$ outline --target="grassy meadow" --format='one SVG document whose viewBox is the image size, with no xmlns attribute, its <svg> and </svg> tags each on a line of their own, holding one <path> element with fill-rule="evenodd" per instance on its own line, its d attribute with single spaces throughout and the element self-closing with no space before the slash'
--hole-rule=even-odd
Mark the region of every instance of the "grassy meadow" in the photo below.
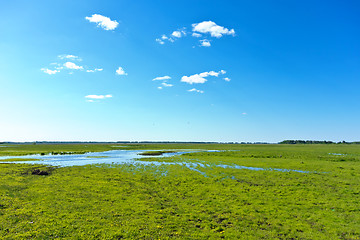
<svg viewBox="0 0 360 240">
<path fill-rule="evenodd" d="M 199 239 L 360 239 L 360 145 L 335 144 L 325 145 L 248 145 L 226 144 L 47 144 L 27 145 L 17 144 L 0 146 L 0 156 L 21 156 L 29 154 L 70 154 L 113 150 L 138 149 L 165 151 L 174 151 L 182 149 L 196 149 L 223 150 L 218 152 L 195 152 L 167 158 L 157 158 L 157 161 L 170 162 L 203 163 L 204 167 L 198 166 L 195 171 L 181 164 L 154 166 L 156 165 L 110 165 L 102 164 L 59 168 L 41 165 L 0 163 L 0 239 Z M 221 165 L 255 167 L 268 169 L 263 171 L 218 167 Z M 270 169 L 289 169 L 307 172 L 275 171 Z M 49 175 L 34 175 L 34 170 L 44 171 Z M 150 156 L 139 160 L 144 161 L 152 160 Z"/>
</svg>

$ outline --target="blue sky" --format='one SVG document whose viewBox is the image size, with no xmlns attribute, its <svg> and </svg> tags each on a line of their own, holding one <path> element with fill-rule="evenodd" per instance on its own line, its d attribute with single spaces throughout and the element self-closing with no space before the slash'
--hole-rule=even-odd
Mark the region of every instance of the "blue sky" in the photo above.
<svg viewBox="0 0 360 240">
<path fill-rule="evenodd" d="M 0 1 L 0 141 L 69 140 L 92 141 L 150 140 L 187 141 L 256 141 L 278 142 L 285 139 L 340 140 L 353 141 L 360 140 L 360 14 L 360 4 L 356 1 L 153 1 L 14 1 Z"/>
</svg>

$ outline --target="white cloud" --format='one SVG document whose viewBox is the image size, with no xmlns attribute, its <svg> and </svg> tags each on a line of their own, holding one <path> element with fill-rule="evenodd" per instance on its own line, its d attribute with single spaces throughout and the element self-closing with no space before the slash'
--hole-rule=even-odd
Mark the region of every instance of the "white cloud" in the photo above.
<svg viewBox="0 0 360 240">
<path fill-rule="evenodd" d="M 122 67 L 120 67 L 116 70 L 116 74 L 119 75 L 128 75 L 124 70 Z"/>
<path fill-rule="evenodd" d="M 114 97 L 110 94 L 106 94 L 108 95 L 88 95 L 84 97 L 92 100 L 96 99 L 95 100 L 110 98 Z"/>
<path fill-rule="evenodd" d="M 191 92 L 205 93 L 204 92 L 204 91 L 196 89 L 197 88 L 194 88 L 186 91 Z"/>
<path fill-rule="evenodd" d="M 109 18 L 98 14 L 94 14 L 90 17 L 85 17 L 85 19 L 91 22 L 97 23 L 97 25 L 105 30 L 113 30 L 117 27 L 119 23 L 116 21 L 115 20 L 113 21 Z"/>
<path fill-rule="evenodd" d="M 235 33 L 234 29 L 232 29 L 230 30 L 224 27 L 218 25 L 214 22 L 210 21 L 202 21 L 204 22 L 193 24 L 192 23 L 193 31 L 193 32 L 204 33 L 208 33 L 213 37 L 219 38 L 223 36 L 224 35 L 235 35 Z"/>
<path fill-rule="evenodd" d="M 222 71 L 217 72 L 213 71 L 208 71 L 210 72 L 205 72 L 198 74 L 202 77 L 204 77 L 213 76 L 218 77 L 221 72 Z"/>
<path fill-rule="evenodd" d="M 193 38 L 194 37 L 199 37 L 197 38 L 202 37 L 202 35 L 198 33 L 192 33 Z"/>
<path fill-rule="evenodd" d="M 231 82 L 231 79 L 227 77 L 223 78 L 224 80 L 229 82 L 230 80 Z"/>
<path fill-rule="evenodd" d="M 179 38 L 182 36 L 181 32 L 179 31 L 174 31 L 172 34 L 172 36 Z"/>
<path fill-rule="evenodd" d="M 162 89 L 164 88 L 160 86 L 158 87 L 157 88 L 161 90 Z"/>
<path fill-rule="evenodd" d="M 190 76 L 184 76 L 181 78 L 181 82 L 185 82 L 191 84 L 197 83 L 201 83 L 201 84 L 206 82 L 207 81 L 206 77 L 211 76 L 218 77 L 220 73 L 221 74 L 225 74 L 227 72 L 223 70 L 222 70 L 218 72 L 213 71 L 205 72 L 199 74 L 195 74 Z"/>
<path fill-rule="evenodd" d="M 188 76 L 184 76 L 181 78 L 181 82 L 185 82 L 190 84 L 197 83 L 204 83 L 208 80 L 202 77 L 198 74 L 193 74 L 195 75 Z"/>
<path fill-rule="evenodd" d="M 158 38 L 157 37 L 156 42 L 157 42 L 162 45 L 165 43 L 165 42 Z"/>
<path fill-rule="evenodd" d="M 174 85 L 170 84 L 169 84 L 165 82 L 161 83 L 163 85 L 161 86 L 168 87 L 172 87 Z"/>
<path fill-rule="evenodd" d="M 86 70 L 86 72 L 92 72 L 103 71 L 103 70 L 101 67 L 100 69 L 96 68 L 93 70 Z"/>
<path fill-rule="evenodd" d="M 65 54 L 61 54 L 63 55 L 58 55 L 58 58 L 61 59 L 67 59 L 81 61 L 83 60 L 79 57 L 74 55 L 67 54 L 69 55 Z"/>
<path fill-rule="evenodd" d="M 157 77 L 152 80 L 155 81 L 159 80 L 163 81 L 171 79 L 171 77 L 169 76 L 165 76 L 161 77 Z"/>
<path fill-rule="evenodd" d="M 243 112 L 242 115 L 247 115 L 247 113 L 245 112 Z"/>
<path fill-rule="evenodd" d="M 66 62 L 64 65 L 64 67 L 69 68 L 67 69 L 81 70 L 84 68 L 81 66 L 79 66 L 72 62 Z"/>
<path fill-rule="evenodd" d="M 52 75 L 57 73 L 61 71 L 57 70 L 52 70 L 45 68 L 43 68 L 40 70 L 47 74 Z"/>
<path fill-rule="evenodd" d="M 165 42 L 165 40 L 170 42 L 174 42 L 176 38 L 177 39 L 187 35 L 186 31 L 186 28 L 182 28 L 172 32 L 173 33 L 168 36 L 167 37 L 164 33 L 160 38 L 154 39 L 160 44 L 164 44 Z"/>
<path fill-rule="evenodd" d="M 204 40 L 200 40 L 200 42 L 201 46 L 206 47 L 210 47 L 211 45 L 210 41 L 209 41 L 205 39 Z"/>
<path fill-rule="evenodd" d="M 156 38 L 155 41 L 162 45 L 165 43 L 165 39 L 166 40 L 170 42 L 174 42 L 175 40 L 173 38 L 169 37 L 165 36 L 167 35 L 162 35 L 161 38 Z M 178 38 L 182 37 L 181 36 L 181 32 L 175 31 L 174 31 L 172 35 Z M 177 34 L 180 33 L 180 35 Z"/>
</svg>

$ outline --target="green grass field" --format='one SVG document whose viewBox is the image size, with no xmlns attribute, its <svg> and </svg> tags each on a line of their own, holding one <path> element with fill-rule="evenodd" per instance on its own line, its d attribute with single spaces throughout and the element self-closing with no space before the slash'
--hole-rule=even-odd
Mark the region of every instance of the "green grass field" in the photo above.
<svg viewBox="0 0 360 240">
<path fill-rule="evenodd" d="M 207 164 L 207 167 L 196 167 L 207 176 L 181 165 L 107 165 L 103 164 L 61 168 L 23 164 L 0 164 L 0 239 L 213 239 L 360 239 L 360 145 L 281 145 L 189 144 L 73 144 L 51 145 L 41 144 L 39 145 L 9 145 L 0 148 L 0 156 L 15 155 L 62 153 L 78 153 L 125 149 L 171 150 L 182 149 L 202 149 L 227 150 L 219 152 L 195 152 L 169 158 L 161 158 L 156 160 L 167 162 L 194 162 Z M 260 171 L 218 167 L 217 164 L 236 165 L 251 167 L 291 169 L 309 171 L 309 173 L 274 171 L 270 170 Z M 46 172 L 50 175 L 43 176 L 31 174 L 35 168 Z M 140 161 L 149 161 L 150 156 Z"/>
</svg>

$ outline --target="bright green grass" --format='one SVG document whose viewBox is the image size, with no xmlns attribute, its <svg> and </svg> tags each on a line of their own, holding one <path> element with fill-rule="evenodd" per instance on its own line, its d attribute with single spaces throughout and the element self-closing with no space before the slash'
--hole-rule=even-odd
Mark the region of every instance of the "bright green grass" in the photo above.
<svg viewBox="0 0 360 240">
<path fill-rule="evenodd" d="M 351 145 L 199 145 L 171 144 L 167 145 L 129 145 L 126 149 L 203 149 L 236 150 L 241 151 L 207 152 L 191 153 L 176 157 L 155 159 L 170 162 L 199 162 L 209 164 L 210 168 L 197 168 L 209 177 L 206 177 L 181 165 L 144 166 L 118 165 L 94 165 L 82 167 L 52 168 L 20 164 L 0 164 L 0 239 L 148 239 L 310 239 L 360 239 L 360 146 Z M 6 155 L 10 152 L 14 155 L 58 151 L 69 151 L 73 152 L 114 150 L 113 145 L 95 145 L 82 145 L 18 145 L 12 149 L 0 148 L 0 155 Z M 295 169 L 313 172 L 311 173 L 239 170 L 215 167 L 220 163 L 230 165 L 234 164 L 253 167 Z M 39 176 L 30 174 L 36 167 L 52 173 L 48 176 Z M 336 156 L 328 153 L 340 153 L 348 155 Z"/>
</svg>

